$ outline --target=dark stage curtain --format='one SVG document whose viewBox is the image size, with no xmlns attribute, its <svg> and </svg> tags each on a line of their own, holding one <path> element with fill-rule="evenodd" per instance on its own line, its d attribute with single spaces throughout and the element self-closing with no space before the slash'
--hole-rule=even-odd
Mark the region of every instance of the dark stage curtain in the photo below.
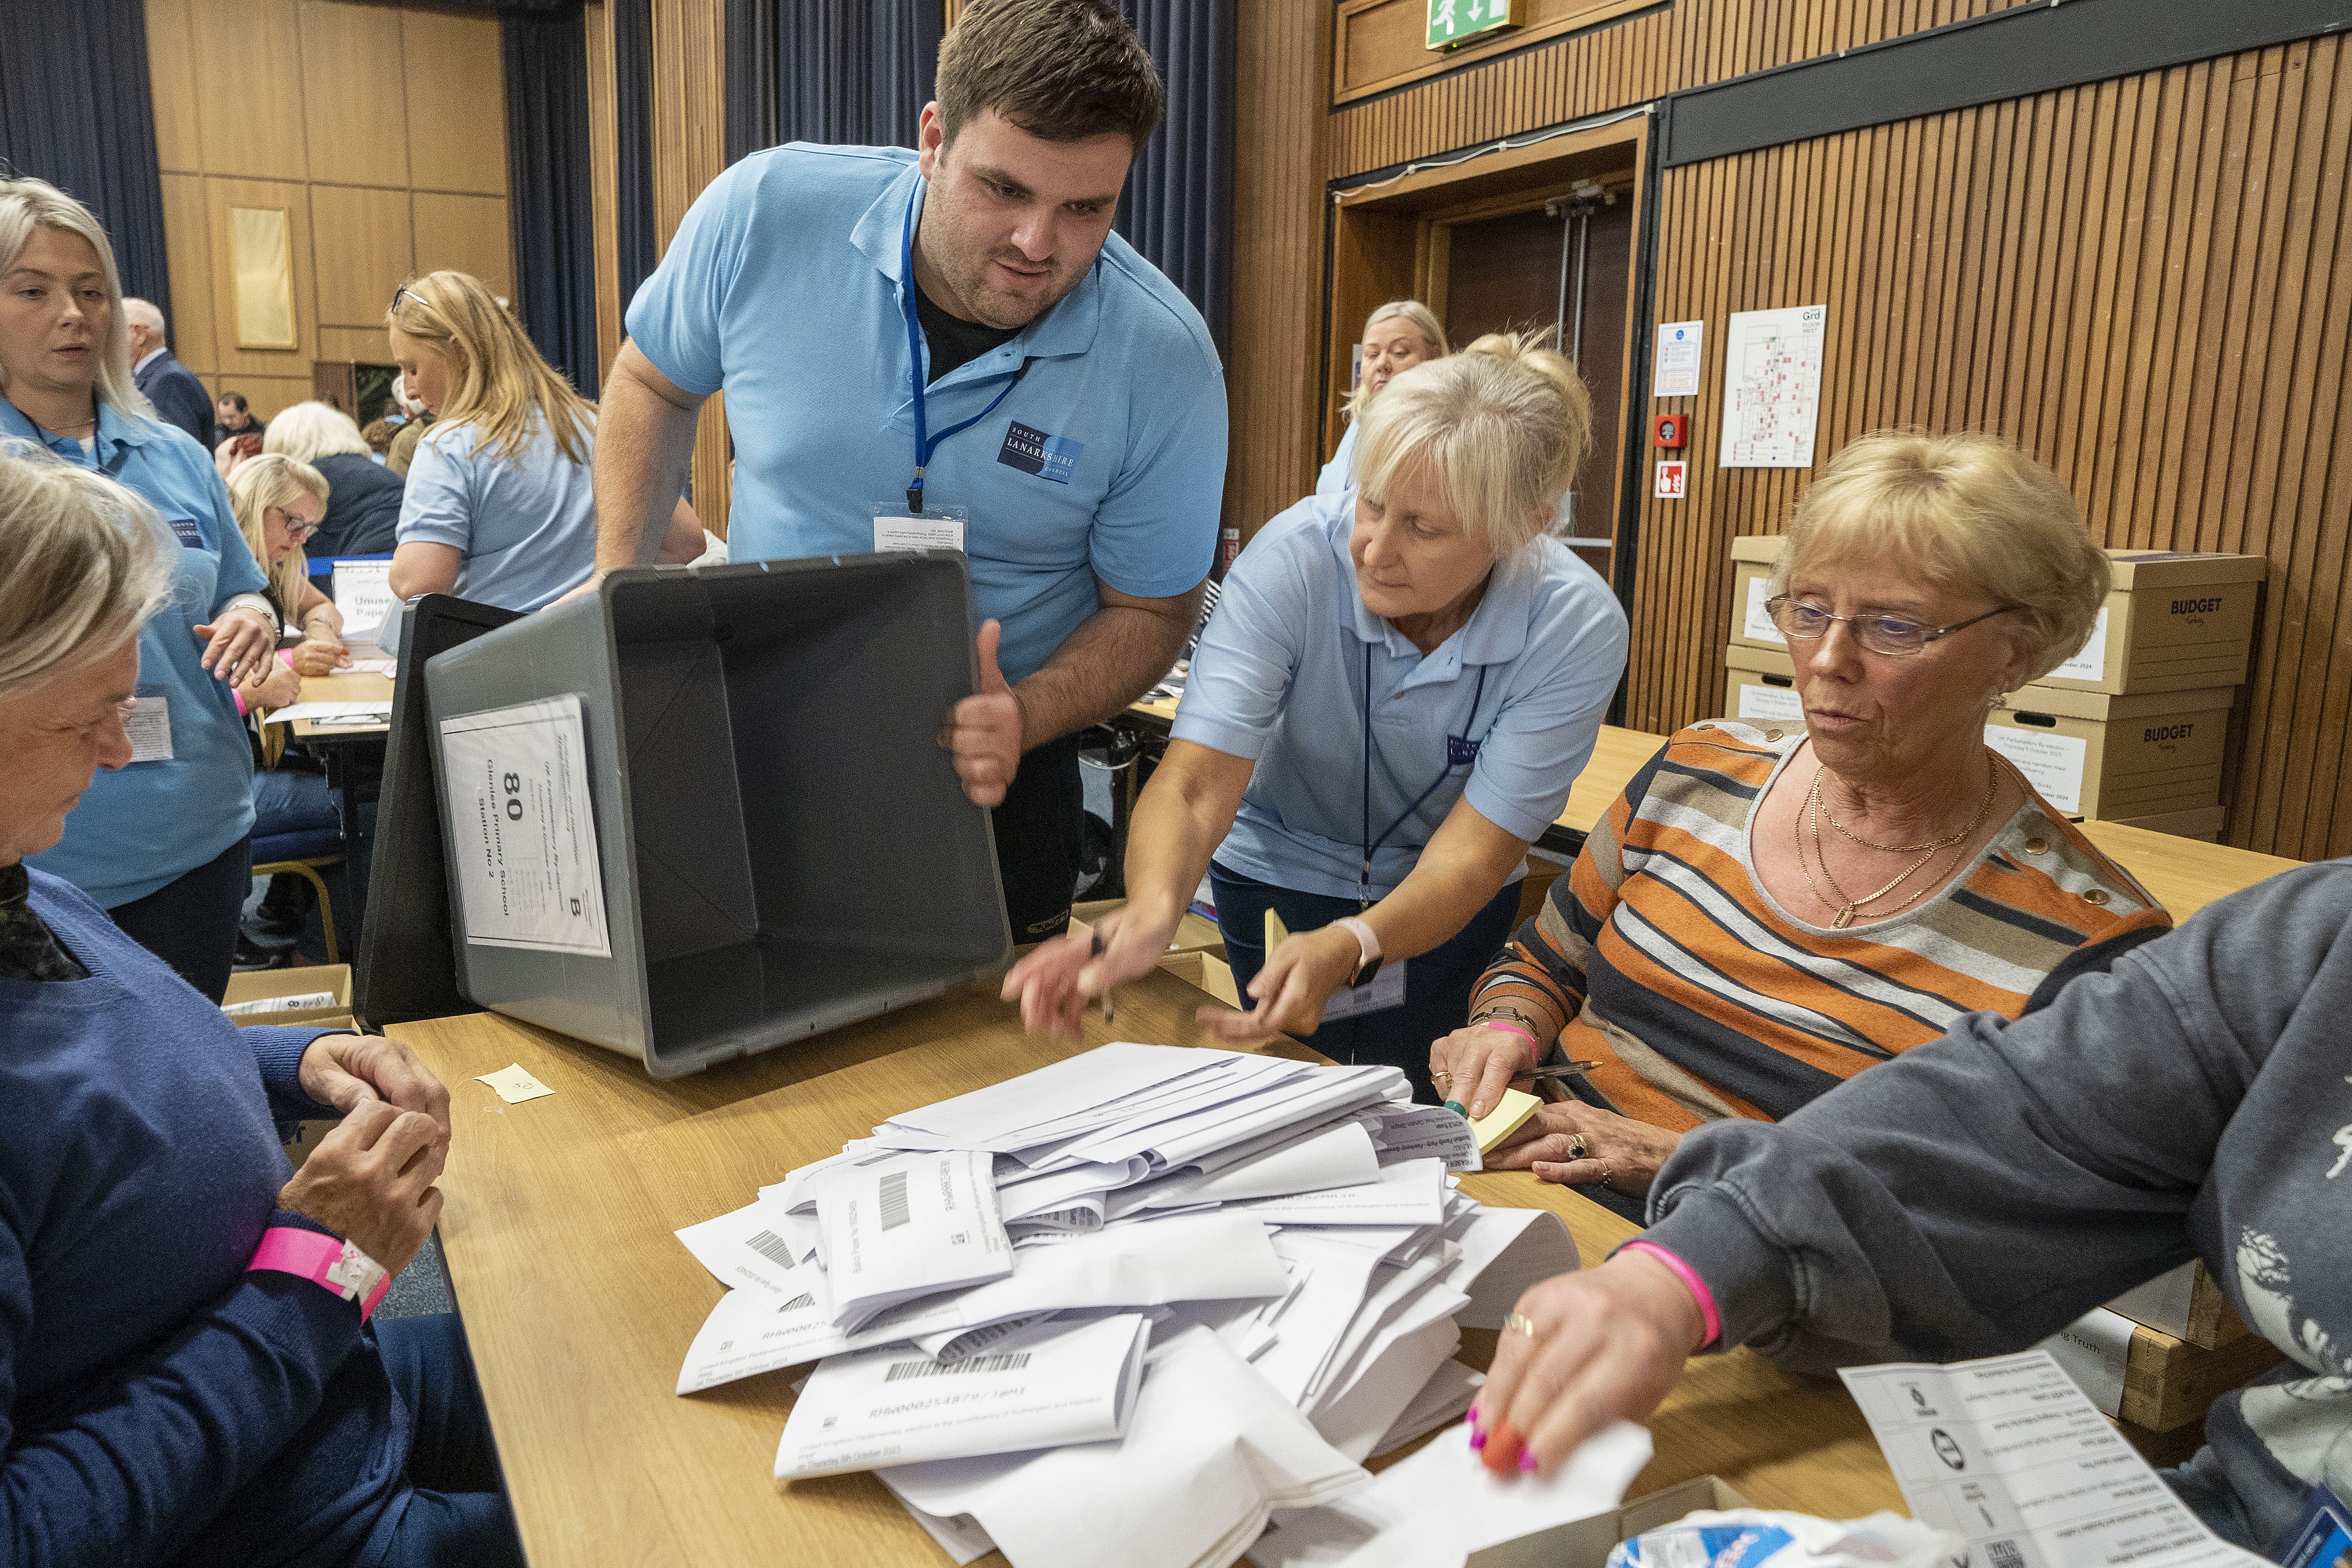
<svg viewBox="0 0 2352 1568">
<path fill-rule="evenodd" d="M 509 9 L 500 18 L 508 130 L 510 224 L 516 268 L 516 308 L 525 329 L 543 356 L 568 374 L 585 397 L 596 398 L 599 388 L 586 43 L 583 13 L 577 6 L 541 16 Z"/>
<path fill-rule="evenodd" d="M 84 0 L 67 5 L 49 0 L 0 0 L 0 164 L 7 172 L 41 177 L 80 200 L 97 214 L 110 238 L 126 294 L 153 300 L 170 316 L 171 303 L 162 196 L 142 0 Z"/>
<path fill-rule="evenodd" d="M 1234 96 L 1234 0 L 1120 0 L 1120 8 L 1160 67 L 1167 87 L 1167 112 L 1161 126 L 1139 154 L 1116 223 L 1119 233 L 1173 281 L 1203 316 L 1222 357 L 1227 350 L 1230 321 Z"/>
<path fill-rule="evenodd" d="M 652 177 L 652 153 L 649 98 L 652 43 L 650 0 L 609 0 L 614 37 L 617 290 L 624 316 L 640 284 L 655 269 L 659 258 Z"/>
<path fill-rule="evenodd" d="M 776 62 L 774 110 L 771 132 L 775 142 L 799 141 L 837 144 L 914 146 L 920 111 L 931 95 L 943 23 L 940 0 L 772 0 Z M 743 0 L 746 11 L 759 0 Z M 740 154 L 730 143 L 730 159 Z"/>
</svg>

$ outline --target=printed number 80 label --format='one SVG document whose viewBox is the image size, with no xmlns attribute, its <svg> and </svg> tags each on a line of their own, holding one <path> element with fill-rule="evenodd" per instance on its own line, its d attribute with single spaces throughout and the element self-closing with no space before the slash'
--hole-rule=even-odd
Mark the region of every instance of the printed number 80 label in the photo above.
<svg viewBox="0 0 2352 1568">
<path fill-rule="evenodd" d="M 505 816 L 510 821 L 520 821 L 525 813 L 520 795 L 521 779 L 518 772 L 504 773 L 501 782 L 506 797 L 503 809 Z"/>
</svg>

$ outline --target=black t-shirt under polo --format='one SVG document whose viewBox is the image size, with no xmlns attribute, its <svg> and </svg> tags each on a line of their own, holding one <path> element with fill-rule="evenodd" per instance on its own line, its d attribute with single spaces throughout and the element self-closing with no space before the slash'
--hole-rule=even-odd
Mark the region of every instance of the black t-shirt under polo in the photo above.
<svg viewBox="0 0 2352 1568">
<path fill-rule="evenodd" d="M 918 318 L 929 350 L 929 382 L 933 385 L 962 365 L 983 355 L 1016 337 L 1021 328 L 1001 329 L 959 319 L 942 308 L 917 284 L 916 288 Z"/>
</svg>

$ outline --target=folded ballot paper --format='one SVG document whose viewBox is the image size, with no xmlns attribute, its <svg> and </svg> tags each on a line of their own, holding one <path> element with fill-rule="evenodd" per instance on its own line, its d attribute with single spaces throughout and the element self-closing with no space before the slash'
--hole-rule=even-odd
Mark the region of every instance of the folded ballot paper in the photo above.
<svg viewBox="0 0 2352 1568">
<path fill-rule="evenodd" d="M 729 1289 L 693 1341 L 677 1382 L 679 1395 L 811 1363 L 776 1451 L 777 1482 L 870 1469 L 959 1563 L 1001 1548 L 1015 1568 L 1119 1562 L 1127 1568 L 1226 1568 L 1263 1537 L 1306 1562 L 1412 1536 L 1418 1516 L 1386 1504 L 1361 1464 L 1460 1417 L 1480 1379 L 1454 1358 L 1462 1326 L 1497 1328 L 1528 1284 L 1578 1265 L 1565 1226 L 1544 1209 L 1487 1210 L 1455 1187 L 1455 1173 L 1480 1168 L 1475 1134 L 1454 1113 L 1414 1105 L 1394 1068 L 1328 1066 L 1218 1051 L 1117 1043 L 981 1091 L 900 1114 L 833 1157 L 784 1174 L 742 1207 L 677 1232 L 690 1254 Z M 1606 1466 L 1534 1508 L 1544 1525 L 1617 1502 Z"/>
</svg>

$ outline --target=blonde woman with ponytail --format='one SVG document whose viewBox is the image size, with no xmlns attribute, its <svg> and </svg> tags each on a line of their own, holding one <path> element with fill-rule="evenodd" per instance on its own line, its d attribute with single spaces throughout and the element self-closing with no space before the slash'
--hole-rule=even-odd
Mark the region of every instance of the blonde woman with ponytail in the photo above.
<svg viewBox="0 0 2352 1568">
<path fill-rule="evenodd" d="M 476 277 L 446 269 L 412 280 L 399 287 L 386 317 L 392 351 L 408 393 L 436 417 L 415 450 L 408 474 L 389 586 L 399 599 L 439 591 L 506 609 L 534 611 L 587 581 L 593 565 L 595 529 L 591 467 L 597 409 L 542 358 L 509 310 Z M 684 554 L 666 545 L 660 559 L 690 559 L 703 547 L 699 524 L 681 501 L 670 536 Z"/>
<path fill-rule="evenodd" d="M 1590 442 L 1590 402 L 1571 367 L 1531 339 L 1495 336 L 1398 374 L 1363 412 L 1355 487 L 1305 499 L 1266 524 L 1235 562 L 1200 643 L 1166 758 L 1138 804 L 1125 868 L 1129 902 L 1090 935 L 1045 944 L 1016 966 L 1004 986 L 1032 1029 L 1073 1030 L 1087 999 L 1155 965 L 1206 872 L 1230 960 L 1252 1010 L 1202 1009 L 1203 1023 L 1226 1040 L 1309 1033 L 1335 1059 L 1399 1067 L 1430 1102 L 1429 1046 L 1464 1017 L 1472 983 L 1510 931 L 1528 847 L 1556 817 L 1590 752 L 1626 659 L 1626 621 L 1607 587 L 1545 530 Z M 1265 951 L 1269 911 L 1291 934 Z"/>
<path fill-rule="evenodd" d="M 228 481 L 229 493 L 241 532 L 268 577 L 268 592 L 286 628 L 301 632 L 303 641 L 281 657 L 281 662 L 301 677 L 331 674 L 344 660 L 349 651 L 341 640 L 342 615 L 333 601 L 309 576 L 305 543 L 320 531 L 331 495 L 331 484 L 315 466 L 283 455 L 266 453 L 239 465 Z"/>
</svg>

